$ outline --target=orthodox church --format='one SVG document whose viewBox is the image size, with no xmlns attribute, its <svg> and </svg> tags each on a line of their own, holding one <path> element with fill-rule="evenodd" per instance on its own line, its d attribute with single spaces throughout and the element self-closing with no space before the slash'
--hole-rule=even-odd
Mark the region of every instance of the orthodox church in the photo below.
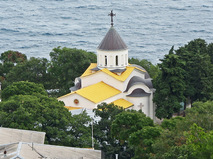
<svg viewBox="0 0 213 159">
<path fill-rule="evenodd" d="M 153 94 L 155 89 L 153 88 L 152 81 L 148 73 L 143 67 L 133 64 L 128 64 L 128 47 L 122 39 L 116 30 L 113 25 L 113 17 L 115 14 L 111 11 L 110 15 L 111 17 L 111 26 L 107 33 L 99 45 L 97 49 L 97 63 L 91 63 L 90 65 L 81 76 L 75 79 L 75 86 L 70 89 L 71 93 L 65 95 L 58 98 L 58 100 L 63 101 L 66 107 L 71 111 L 83 108 L 93 110 L 91 109 L 97 108 L 97 105 L 103 103 L 113 103 L 118 106 L 128 109 L 141 110 L 148 116 L 152 119 L 155 119 L 155 110 L 153 102 Z"/>
</svg>

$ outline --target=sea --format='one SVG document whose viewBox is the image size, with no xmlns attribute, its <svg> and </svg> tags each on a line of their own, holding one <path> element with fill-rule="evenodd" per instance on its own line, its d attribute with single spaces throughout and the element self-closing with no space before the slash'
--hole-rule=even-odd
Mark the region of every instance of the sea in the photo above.
<svg viewBox="0 0 213 159">
<path fill-rule="evenodd" d="M 110 17 L 108 15 L 112 9 L 116 15 L 114 18 L 114 27 L 128 46 L 129 52 L 129 57 L 141 59 L 146 59 L 155 64 L 167 54 L 172 46 L 176 49 L 186 44 L 190 41 L 199 38 L 205 39 L 208 44 L 213 42 L 213 0 L 20 0 L 0 0 L 0 53 L 10 50 L 18 51 L 27 55 L 27 57 L 37 57 L 50 59 L 49 53 L 57 46 L 81 49 L 95 53 L 98 46 L 110 27 Z"/>
</svg>

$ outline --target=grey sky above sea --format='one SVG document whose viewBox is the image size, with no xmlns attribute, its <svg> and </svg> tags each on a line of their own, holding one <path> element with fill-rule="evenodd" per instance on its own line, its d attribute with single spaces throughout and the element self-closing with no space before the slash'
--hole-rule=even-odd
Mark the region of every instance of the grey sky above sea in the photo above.
<svg viewBox="0 0 213 159">
<path fill-rule="evenodd" d="M 0 0 L 0 53 L 9 50 L 14 50 L 19 51 L 25 54 L 29 57 L 43 57 L 50 59 L 49 54 L 53 48 L 60 46 L 65 47 L 83 49 L 89 51 L 96 52 L 96 49 L 110 27 L 110 18 L 108 15 L 113 8 L 116 15 L 114 19 L 114 26 L 129 48 L 129 57 L 133 57 L 141 59 L 146 59 L 156 64 L 166 54 L 168 54 L 169 49 L 174 45 L 176 49 L 194 39 L 201 38 L 205 40 L 209 43 L 213 42 L 213 0 L 154 0 L 107 0 L 40 0 Z"/>
</svg>

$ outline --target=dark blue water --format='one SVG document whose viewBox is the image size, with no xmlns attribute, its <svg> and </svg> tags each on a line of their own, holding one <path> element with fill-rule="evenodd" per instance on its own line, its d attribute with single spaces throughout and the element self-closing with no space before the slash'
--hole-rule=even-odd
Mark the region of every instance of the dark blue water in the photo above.
<svg viewBox="0 0 213 159">
<path fill-rule="evenodd" d="M 128 46 L 129 50 L 129 56 L 141 59 L 147 59 L 156 64 L 164 55 L 168 53 L 169 49 L 174 45 L 176 49 L 181 46 L 194 39 L 199 38 L 205 39 L 208 43 L 213 42 L 213 0 L 149 0 L 119 0 L 115 1 L 111 0 L 26 0 L 0 0 L 0 53 L 9 50 L 16 50 L 25 54 L 29 57 L 44 57 L 49 59 L 49 54 L 53 48 L 58 46 L 82 49 L 89 51 L 96 52 L 97 47 L 108 30 L 110 26 L 110 17 L 106 15 L 113 9 L 116 16 L 114 19 L 115 27 Z"/>
</svg>

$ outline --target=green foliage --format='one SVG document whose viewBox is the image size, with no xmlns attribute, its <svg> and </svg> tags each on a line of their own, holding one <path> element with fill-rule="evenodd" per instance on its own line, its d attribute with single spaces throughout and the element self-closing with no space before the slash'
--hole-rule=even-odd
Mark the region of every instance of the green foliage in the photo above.
<svg viewBox="0 0 213 159">
<path fill-rule="evenodd" d="M 21 53 L 17 51 L 14 51 L 11 50 L 7 51 L 1 54 L 0 59 L 3 63 L 18 63 L 26 61 L 27 59 L 26 55 Z"/>
<path fill-rule="evenodd" d="M 183 68 L 186 72 L 184 75 L 184 79 L 186 83 L 186 91 L 184 92 L 185 98 L 190 97 L 191 101 L 193 102 L 197 100 L 200 100 L 205 101 L 211 99 L 213 91 L 213 78 L 212 69 L 213 69 L 211 61 L 211 54 L 212 50 L 211 44 L 209 47 L 207 44 L 204 39 L 197 39 L 190 41 L 188 44 L 183 47 L 180 47 L 177 51 L 176 49 L 176 53 L 180 58 L 180 59 L 186 63 L 184 67 Z"/>
<path fill-rule="evenodd" d="M 186 109 L 186 118 L 178 117 L 170 119 L 164 119 L 160 127 L 165 128 L 161 134 L 157 139 L 152 145 L 153 153 L 149 155 L 151 159 L 171 159 L 175 158 L 184 159 L 196 159 L 205 158 L 203 159 L 211 158 L 213 153 L 213 141 L 212 137 L 213 133 L 213 119 L 212 121 L 213 113 L 213 101 L 209 101 L 205 102 L 197 102 L 193 103 L 193 107 L 189 109 Z"/>
<path fill-rule="evenodd" d="M 21 129 L 31 130 L 42 131 L 46 132 L 46 137 L 45 142 L 49 144 L 54 144 L 67 146 L 80 147 L 91 147 L 91 133 L 90 118 L 85 111 L 81 114 L 72 116 L 70 112 L 64 107 L 64 103 L 59 101 L 55 98 L 48 97 L 46 92 L 41 84 L 37 84 L 30 82 L 26 82 L 22 81 L 20 82 L 16 82 L 9 86 L 3 90 L 2 95 L 4 100 L 0 104 L 0 125 L 6 127 Z"/>
<path fill-rule="evenodd" d="M 167 54 L 159 65 L 161 72 L 158 76 L 154 82 L 154 87 L 156 90 L 154 101 L 157 106 L 156 112 L 156 116 L 160 118 L 170 118 L 174 113 L 179 111 L 180 106 L 179 102 L 184 102 L 186 108 L 186 103 L 190 102 L 192 103 L 197 100 L 204 101 L 211 100 L 213 95 L 213 65 L 212 61 L 213 53 L 213 44 L 206 45 L 208 44 L 204 40 L 200 39 L 196 39 L 191 41 L 184 46 L 174 51 L 173 46 L 168 55 Z"/>
<path fill-rule="evenodd" d="M 161 122 L 161 127 L 165 129 L 172 130 L 178 128 L 176 126 L 178 122 L 179 122 L 184 120 L 184 117 L 178 117 L 180 116 L 169 119 L 164 119 L 162 123 Z"/>
<path fill-rule="evenodd" d="M 179 111 L 181 107 L 180 103 L 185 100 L 184 94 L 185 86 L 184 76 L 185 72 L 183 68 L 185 64 L 185 62 L 181 61 L 178 55 L 174 54 L 173 50 L 173 46 L 168 55 L 165 55 L 164 59 L 163 59 L 161 64 L 159 64 L 161 71 L 158 76 L 155 82 L 154 81 L 154 86 L 156 89 L 155 95 L 153 100 L 156 104 L 157 105 L 156 112 L 156 116 L 161 119 L 162 118 L 171 118 L 174 112 L 179 112 Z"/>
<path fill-rule="evenodd" d="M 92 62 L 96 62 L 97 59 L 95 54 L 93 53 L 78 49 L 73 49 L 64 47 L 64 48 L 57 47 L 57 48 L 52 49 L 54 50 L 50 53 L 50 58 L 51 58 L 49 71 L 50 75 L 52 78 L 52 83 L 51 88 L 54 89 L 59 89 L 59 95 L 63 95 L 69 92 L 70 92 L 69 89 L 72 85 L 73 87 L 73 82 L 75 78 L 80 76 Z"/>
<path fill-rule="evenodd" d="M 115 120 L 113 121 L 112 126 L 112 134 L 117 138 L 122 141 L 128 140 L 130 134 L 137 131 L 142 129 L 143 127 L 148 126 L 154 126 L 153 121 L 143 113 L 142 112 L 132 111 L 125 111 L 117 115 Z"/>
<path fill-rule="evenodd" d="M 3 89 L 14 82 L 21 81 L 27 81 L 36 83 L 43 84 L 46 90 L 54 90 L 59 89 L 55 94 L 51 94 L 51 96 L 60 96 L 70 92 L 69 87 L 73 86 L 73 82 L 75 78 L 80 76 L 92 62 L 96 62 L 97 58 L 96 59 L 96 54 L 79 49 L 63 48 L 58 47 L 53 49 L 53 50 L 50 54 L 51 62 L 44 58 L 37 58 L 31 57 L 28 61 L 26 55 L 23 54 L 16 51 L 8 51 L 1 54 L 0 59 L 3 63 L 0 63 L 0 82 L 2 82 L 2 87 Z"/>
<path fill-rule="evenodd" d="M 115 154 L 119 154 L 119 158 L 122 159 L 130 159 L 132 155 L 127 146 L 128 145 L 120 145 L 119 141 L 114 137 L 112 135 L 112 126 L 111 128 L 112 123 L 115 119 L 116 115 L 124 111 L 124 109 L 120 107 L 113 105 L 115 104 L 110 104 L 102 103 L 97 106 L 97 109 L 94 109 L 95 115 L 95 116 L 100 117 L 100 120 L 94 124 L 94 136 L 97 141 L 97 145 L 95 147 L 102 150 L 105 154 L 105 157 L 108 159 L 113 159 L 115 158 Z"/>
<path fill-rule="evenodd" d="M 213 101 L 208 101 L 206 102 L 197 102 L 193 103 L 193 107 L 191 109 L 187 109 L 186 112 L 186 118 L 191 124 L 195 123 L 199 126 L 209 131 L 209 130 L 213 130 Z"/>
<path fill-rule="evenodd" d="M 0 103 L 0 125 L 4 127 L 8 127 L 13 128 L 31 130 L 42 131 L 46 132 L 46 142 L 50 144 L 60 144 L 66 141 L 66 132 L 70 125 L 69 123 L 71 116 L 67 109 L 64 108 L 64 104 L 56 99 L 47 97 L 48 96 L 40 95 L 35 96 L 33 95 L 14 95 L 7 100 Z"/>
<path fill-rule="evenodd" d="M 149 73 L 150 77 L 154 79 L 155 80 L 160 70 L 159 69 L 158 65 L 153 65 L 152 63 L 145 59 L 140 60 L 138 59 L 133 58 L 129 58 L 129 63 L 132 64 L 136 64 L 142 67 Z"/>
<path fill-rule="evenodd" d="M 71 128 L 69 132 L 68 131 L 69 137 L 69 139 L 67 144 L 68 146 L 77 147 L 91 148 L 92 146 L 92 140 L 91 136 L 92 132 L 91 124 L 92 120 L 91 119 L 86 112 L 87 111 L 83 111 L 83 113 L 77 115 L 73 115 L 71 118 L 70 122 Z"/>
<path fill-rule="evenodd" d="M 3 62 L 1 63 L 0 64 L 0 82 L 3 82 L 4 81 L 6 76 L 15 65 L 15 64 L 20 63 L 21 63 L 27 60 L 27 59 L 26 55 L 21 53 L 17 51 L 13 51 L 9 50 L 10 51 L 7 51 L 1 54 L 0 59 Z"/>
<path fill-rule="evenodd" d="M 161 131 L 159 127 L 147 126 L 146 126 L 140 130 L 137 131 L 130 134 L 129 141 L 129 146 L 130 144 L 133 148 L 135 152 L 135 155 L 133 159 L 149 158 L 149 152 L 150 154 L 153 150 L 152 149 L 152 145 L 155 141 L 158 136 L 160 136 L 160 133 Z"/>
<path fill-rule="evenodd" d="M 134 157 L 131 157 L 135 159 L 143 158 L 147 158 L 147 154 L 149 154 L 151 150 L 151 145 L 153 141 L 154 143 L 154 138 L 160 134 L 160 133 L 157 128 L 155 130 L 153 121 L 143 113 L 140 110 L 139 112 L 135 111 L 124 111 L 117 115 L 115 119 L 112 123 L 112 134 L 115 138 L 119 140 L 121 145 L 126 145 L 130 146 L 130 150 L 135 152 L 134 153 Z"/>
<path fill-rule="evenodd" d="M 3 101 L 6 100 L 11 97 L 15 95 L 35 95 L 39 94 L 47 96 L 47 93 L 44 88 L 43 85 L 39 84 L 36 84 L 32 82 L 19 81 L 21 82 L 15 82 L 11 85 L 10 85 L 3 90 L 2 93 L 2 99 Z"/>
<path fill-rule="evenodd" d="M 210 43 L 207 48 L 207 52 L 211 59 L 211 63 L 213 64 L 213 43 Z"/>
<path fill-rule="evenodd" d="M 48 64 L 48 60 L 44 58 L 37 58 L 31 57 L 30 59 L 25 61 L 26 62 L 19 63 L 14 67 L 9 72 L 6 76 L 6 80 L 3 83 L 3 88 L 4 88 L 9 85 L 13 82 L 22 81 L 27 81 L 42 84 L 44 85 L 46 89 L 50 89 L 49 86 L 51 82 L 49 74 L 47 72 Z"/>
<path fill-rule="evenodd" d="M 203 158 L 208 159 L 213 159 L 213 131 L 211 131 L 208 133 L 204 132 L 204 129 L 203 129 L 195 124 L 192 124 L 194 125 L 190 128 L 190 132 L 186 133 L 187 139 L 187 144 L 192 150 L 192 154 L 194 158 L 195 159 Z"/>
</svg>

